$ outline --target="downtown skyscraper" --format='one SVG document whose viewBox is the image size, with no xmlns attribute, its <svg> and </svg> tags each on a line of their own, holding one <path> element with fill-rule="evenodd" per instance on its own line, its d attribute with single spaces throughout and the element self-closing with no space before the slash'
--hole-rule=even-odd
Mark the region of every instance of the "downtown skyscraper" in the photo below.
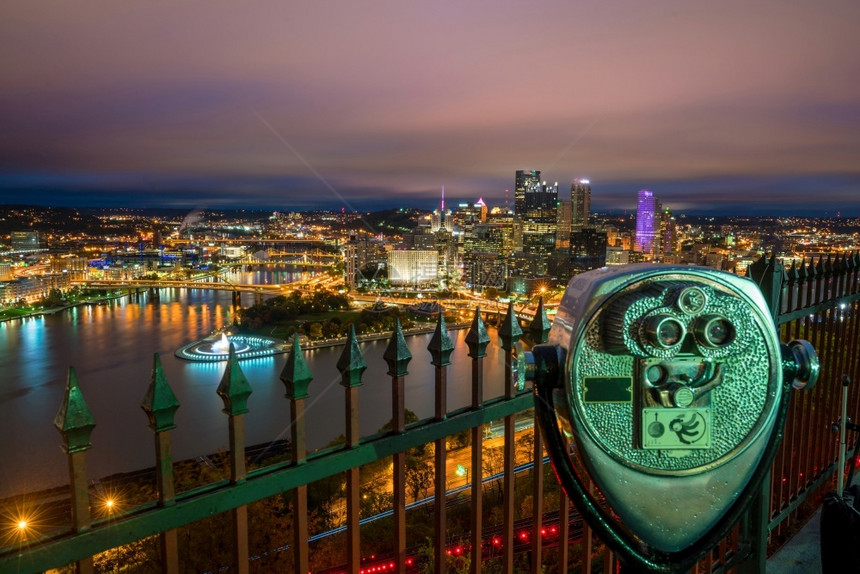
<svg viewBox="0 0 860 574">
<path fill-rule="evenodd" d="M 538 170 L 517 170 L 515 175 L 514 200 L 514 213 L 521 217 L 525 214 L 527 202 L 526 194 L 531 194 L 540 190 L 541 184 L 541 172 Z"/>
<path fill-rule="evenodd" d="M 590 215 L 591 188 L 589 179 L 574 179 L 571 185 L 571 226 L 572 230 L 580 230 L 588 226 Z"/>
<path fill-rule="evenodd" d="M 660 216 L 661 206 L 659 199 L 649 190 L 639 190 L 638 195 L 635 242 L 635 250 L 645 254 L 657 256 L 659 249 Z"/>
</svg>

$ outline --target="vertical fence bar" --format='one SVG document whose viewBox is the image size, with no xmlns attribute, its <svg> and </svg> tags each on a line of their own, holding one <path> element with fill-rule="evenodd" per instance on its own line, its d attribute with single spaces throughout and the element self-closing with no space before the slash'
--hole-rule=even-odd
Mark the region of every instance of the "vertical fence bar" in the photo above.
<svg viewBox="0 0 860 574">
<path fill-rule="evenodd" d="M 503 449 L 504 457 L 503 524 L 503 573 L 508 574 L 513 574 L 514 544 L 514 497 L 515 435 L 514 431 L 515 415 L 509 415 L 504 418 L 504 444 Z M 502 347 L 505 352 L 505 380 L 504 399 L 512 399 L 515 393 L 515 384 L 514 375 L 516 368 L 513 361 L 513 352 L 514 346 L 522 336 L 522 331 L 511 300 L 506 315 L 499 330 L 499 337 L 502 342 Z"/>
<path fill-rule="evenodd" d="M 405 377 L 408 373 L 407 366 L 412 357 L 405 342 L 399 319 L 395 319 L 395 327 L 383 356 L 389 368 L 387 374 L 392 377 L 392 431 L 397 434 L 404 432 L 405 422 Z M 396 562 L 396 571 L 400 574 L 405 573 L 406 543 L 405 508 L 405 451 L 393 454 L 393 489 L 394 539 Z"/>
<path fill-rule="evenodd" d="M 471 524 L 472 528 L 470 537 L 471 551 L 470 574 L 480 574 L 482 565 L 482 499 L 483 495 L 482 480 L 482 444 L 483 438 L 481 426 L 471 428 Z M 472 392 L 471 409 L 479 409 L 483 401 L 483 362 L 490 339 L 481 316 L 480 308 L 476 308 L 472 323 L 465 337 L 465 341 L 468 346 L 469 351 L 468 355 L 472 358 Z"/>
<path fill-rule="evenodd" d="M 581 572 L 591 573 L 594 566 L 594 562 L 592 553 L 594 541 L 593 531 L 581 515 L 580 516 L 583 534 L 582 533 Z M 594 485 L 593 481 L 589 479 L 588 484 L 588 491 L 590 495 L 594 495 Z"/>
<path fill-rule="evenodd" d="M 745 530 L 745 537 L 750 543 L 750 556 L 739 565 L 739 570 L 742 574 L 764 572 L 768 535 L 768 526 L 771 513 L 771 479 L 772 473 L 768 472 L 763 481 L 759 492 L 753 500 L 744 518 Z M 778 318 L 781 307 L 780 299 L 785 278 L 784 266 L 773 255 L 770 259 L 764 254 L 761 259 L 752 264 L 748 270 L 748 276 L 759 286 L 774 322 Z"/>
<path fill-rule="evenodd" d="M 358 445 L 360 436 L 359 431 L 359 388 L 362 384 L 361 377 L 367 366 L 357 341 L 354 325 L 351 325 L 346 344 L 336 366 L 341 374 L 341 385 L 345 388 L 346 440 L 347 449 Z M 359 467 L 353 467 L 346 472 L 347 518 L 347 571 L 351 574 L 360 574 L 360 494 Z"/>
<path fill-rule="evenodd" d="M 88 530 L 91 524 L 87 477 L 86 451 L 91 447 L 90 438 L 95 422 L 83 398 L 74 368 L 70 367 L 68 375 L 66 390 L 62 404 L 54 420 L 54 425 L 61 433 L 63 440 L 63 450 L 67 453 L 69 471 L 71 502 L 71 515 L 74 532 L 78 533 Z M 78 561 L 75 566 L 77 574 L 91 574 L 93 570 L 93 557 L 88 557 Z"/>
<path fill-rule="evenodd" d="M 533 457 L 533 481 L 532 485 L 533 515 L 532 513 L 531 574 L 540 574 L 542 561 L 542 521 L 544 509 L 543 500 L 544 481 L 543 476 L 543 447 L 537 411 L 535 409 L 533 427 L 534 444 Z M 547 341 L 551 325 L 544 308 L 543 297 L 540 297 L 538 307 L 534 317 L 529 326 L 529 334 L 534 344 L 541 344 Z"/>
<path fill-rule="evenodd" d="M 308 387 L 312 377 L 303 355 L 297 334 L 293 339 L 293 345 L 281 375 L 281 379 L 286 389 L 285 397 L 290 400 L 291 422 L 291 449 L 293 466 L 306 463 L 305 401 L 308 397 Z M 307 485 L 302 485 L 292 490 L 293 534 L 294 571 L 303 574 L 309 571 Z"/>
<path fill-rule="evenodd" d="M 171 436 L 170 431 L 175 428 L 174 415 L 180 405 L 168 383 L 164 375 L 159 356 L 156 352 L 154 356 L 152 374 L 149 386 L 142 402 L 141 407 L 147 415 L 150 422 L 150 429 L 154 433 L 156 464 L 156 484 L 158 496 L 158 505 L 162 507 L 173 505 L 175 501 L 174 469 L 172 457 Z M 177 529 L 171 529 L 160 534 L 160 551 L 162 570 L 168 574 L 177 574 L 179 570 Z"/>
<path fill-rule="evenodd" d="M 434 517 L 434 564 L 436 573 L 443 574 L 447 571 L 446 558 L 446 514 L 447 490 L 446 437 L 435 440 L 435 475 L 434 490 L 435 494 Z M 454 345 L 449 336 L 441 309 L 437 319 L 436 328 L 427 347 L 431 354 L 431 363 L 434 367 L 435 393 L 435 408 L 434 419 L 440 421 L 446 419 L 447 409 L 447 366 L 451 363 L 450 356 L 454 349 Z"/>
<path fill-rule="evenodd" d="M 228 415 L 230 462 L 230 475 L 231 483 L 236 484 L 244 482 L 246 477 L 244 415 L 247 411 L 247 400 L 252 391 L 250 386 L 239 366 L 234 346 L 231 342 L 227 365 L 217 391 L 225 406 L 223 412 Z M 242 574 L 249 572 L 249 556 L 247 506 L 238 506 L 231 511 L 233 526 L 233 565 L 236 571 Z"/>
<path fill-rule="evenodd" d="M 817 400 L 816 404 L 822 407 L 815 409 L 811 427 L 812 439 L 818 446 L 818 453 L 817 460 L 821 469 L 825 468 L 835 460 L 836 444 L 830 439 L 830 423 L 836 419 L 840 400 L 826 400 L 832 379 L 831 373 L 832 367 L 829 362 L 830 352 L 825 338 L 826 330 L 823 323 L 827 315 L 826 311 L 817 311 L 811 316 L 805 318 L 810 334 L 808 338 L 819 355 L 821 362 L 821 369 L 819 377 L 826 384 L 816 387 L 813 391 Z M 823 256 L 819 258 L 815 266 L 815 295 L 813 300 L 816 305 L 824 302 L 824 293 L 826 286 L 826 270 Z"/>
<path fill-rule="evenodd" d="M 558 561 L 560 573 L 567 573 L 569 569 L 569 526 L 570 520 L 569 499 L 564 489 L 560 487 L 559 502 L 559 556 Z"/>
</svg>

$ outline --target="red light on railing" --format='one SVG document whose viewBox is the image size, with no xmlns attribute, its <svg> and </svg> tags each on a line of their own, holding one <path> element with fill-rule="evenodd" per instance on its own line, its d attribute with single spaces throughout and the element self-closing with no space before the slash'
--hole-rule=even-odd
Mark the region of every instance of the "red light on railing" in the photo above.
<svg viewBox="0 0 860 574">
<path fill-rule="evenodd" d="M 407 558 L 405 562 L 407 566 L 412 566 L 414 561 L 413 560 L 412 558 Z"/>
<path fill-rule="evenodd" d="M 493 540 L 493 544 L 497 546 L 499 546 L 501 545 L 501 541 L 498 537 L 494 537 Z"/>
<path fill-rule="evenodd" d="M 520 537 L 522 540 L 526 540 L 528 537 L 528 533 L 527 531 L 523 531 L 520 533 Z"/>
<path fill-rule="evenodd" d="M 541 534 L 542 536 L 546 536 L 547 535 L 547 531 L 546 528 L 542 528 L 541 530 Z"/>
<path fill-rule="evenodd" d="M 396 568 L 395 567 L 395 563 L 394 562 L 390 562 L 392 563 L 389 563 L 389 567 L 392 569 Z"/>
<path fill-rule="evenodd" d="M 552 534 L 557 532 L 557 527 L 553 526 L 552 526 L 550 530 Z"/>
<path fill-rule="evenodd" d="M 457 555 L 461 555 L 463 550 L 461 546 L 458 546 L 454 548 L 454 553 Z"/>
</svg>

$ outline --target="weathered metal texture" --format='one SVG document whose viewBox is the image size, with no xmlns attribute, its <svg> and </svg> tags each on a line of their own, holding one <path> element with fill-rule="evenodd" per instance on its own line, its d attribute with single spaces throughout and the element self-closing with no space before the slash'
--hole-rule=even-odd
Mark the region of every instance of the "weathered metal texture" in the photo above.
<svg viewBox="0 0 860 574">
<path fill-rule="evenodd" d="M 157 489 L 159 505 L 163 507 L 173 505 L 175 501 L 175 491 L 170 430 L 156 433 L 155 438 Z M 171 529 L 160 533 L 160 554 L 162 570 L 169 574 L 175 574 L 179 572 L 179 563 L 178 534 L 176 529 Z"/>
<path fill-rule="evenodd" d="M 482 358 L 486 356 L 486 348 L 490 342 L 490 338 L 487 331 L 481 316 L 480 308 L 476 308 L 470 328 L 464 338 L 469 350 L 468 356 L 477 359 Z"/>
<path fill-rule="evenodd" d="M 230 480 L 233 485 L 245 482 L 246 476 L 244 416 L 248 411 L 247 400 L 252 392 L 250 385 L 240 367 L 236 355 L 234 346 L 231 342 L 226 367 L 217 391 L 224 404 L 223 412 L 228 415 Z M 249 554 L 247 508 L 245 505 L 238 505 L 231 509 L 232 529 L 231 539 L 233 548 L 233 568 L 241 574 L 249 572 Z"/>
<path fill-rule="evenodd" d="M 513 574 L 514 568 L 514 529 L 515 475 L 514 471 L 515 463 L 515 419 L 513 414 L 504 418 L 503 424 L 504 432 L 503 455 L 503 532 L 502 538 L 503 546 L 503 573 L 508 574 Z M 511 399 L 514 395 L 514 369 L 512 348 L 505 348 L 505 399 Z M 519 327 L 511 305 L 507 316 L 512 318 L 507 328 L 509 341 L 514 341 L 512 333 L 516 333 L 510 324 L 516 325 L 517 331 Z M 503 331 L 506 325 L 503 323 Z"/>
<path fill-rule="evenodd" d="M 223 412 L 231 416 L 237 416 L 248 412 L 247 403 L 248 398 L 252 392 L 252 390 L 244 374 L 240 368 L 233 343 L 231 343 L 229 349 L 228 361 L 220 383 L 217 389 L 217 393 L 221 398 L 224 404 Z"/>
<path fill-rule="evenodd" d="M 386 349 L 383 354 L 384 359 L 388 365 L 388 374 L 393 377 L 401 377 L 408 374 L 407 367 L 412 358 L 404 337 L 400 323 L 399 318 L 395 318 L 395 326 Z"/>
<path fill-rule="evenodd" d="M 388 366 L 388 373 L 392 378 L 392 433 L 397 434 L 403 434 L 405 429 L 405 377 L 408 373 L 407 367 L 412 358 L 405 341 L 399 319 L 395 318 L 395 326 L 386 349 L 382 355 Z M 394 538 L 395 571 L 401 574 L 405 572 L 406 564 L 406 516 L 405 507 L 406 503 L 405 480 L 405 451 L 393 452 L 392 459 L 392 478 Z"/>
<path fill-rule="evenodd" d="M 512 300 L 508 307 L 507 313 L 504 318 L 498 332 L 502 349 L 509 351 L 513 349 L 515 343 L 519 341 L 523 334 L 520 324 L 515 312 Z"/>
<path fill-rule="evenodd" d="M 287 360 L 280 377 L 286 389 L 285 397 L 293 401 L 308 398 L 308 387 L 312 377 L 311 373 L 304 358 L 303 352 L 301 348 L 298 336 L 294 336 L 291 350 L 288 356 Z"/>
<path fill-rule="evenodd" d="M 361 566 L 360 547 L 360 528 L 359 524 L 360 516 L 360 480 L 358 467 L 347 470 L 346 484 L 347 506 L 346 504 L 347 516 L 347 571 L 351 574 L 359 574 Z"/>
<path fill-rule="evenodd" d="M 559 513 L 560 517 L 559 524 L 559 543 L 558 572 L 569 572 L 569 547 L 570 523 L 570 508 L 569 499 L 564 489 L 560 489 L 559 498 Z M 583 547 L 588 549 L 590 555 L 590 540 L 586 540 L 583 536 L 582 543 Z M 583 529 L 588 528 L 584 524 Z M 583 569 L 582 572 L 589 572 Z"/>
<path fill-rule="evenodd" d="M 54 420 L 54 424 L 63 437 L 63 448 L 67 455 L 70 485 L 72 525 L 74 532 L 80 533 L 89 530 L 91 523 L 89 508 L 89 501 L 86 452 L 91 446 L 89 441 L 91 432 L 95 426 L 95 421 L 82 396 L 74 368 L 70 368 L 65 392 L 62 404 Z M 85 555 L 76 562 L 76 571 L 81 574 L 93 573 L 93 558 Z"/>
<path fill-rule="evenodd" d="M 149 418 L 151 431 L 158 433 L 175 429 L 174 416 L 180 404 L 168 383 L 163 372 L 159 355 L 155 353 L 153 361 L 153 368 L 150 383 L 142 402 L 141 407 Z"/>
<path fill-rule="evenodd" d="M 434 485 L 435 502 L 434 507 L 434 571 L 438 574 L 443 574 L 447 571 L 446 546 L 446 526 L 447 480 L 446 439 L 441 437 L 434 442 L 434 460 L 435 464 Z M 446 419 L 447 409 L 447 367 L 450 363 L 450 356 L 455 346 L 449 337 L 441 310 L 437 319 L 436 328 L 427 349 L 431 355 L 431 362 L 434 366 L 434 403 L 435 409 L 434 420 L 439 421 Z"/>
<path fill-rule="evenodd" d="M 327 453 L 299 467 L 284 463 L 277 464 L 249 473 L 247 483 L 232 485 L 227 480 L 179 494 L 175 505 L 163 508 L 152 505 L 113 521 L 113 528 L 97 527 L 74 536 L 60 535 L 32 544 L 28 552 L 20 556 L 16 546 L 0 553 L 0 571 L 44 571 L 174 528 L 178 528 L 231 509 L 238 505 L 244 505 L 289 491 L 298 486 L 308 484 L 365 464 L 432 442 L 441 437 L 453 435 L 528 409 L 534 403 L 530 394 L 521 394 L 510 400 L 495 399 L 487 401 L 480 410 L 464 409 L 449 414 L 444 421 L 429 421 L 410 428 L 408 432 L 387 434 L 362 443 L 354 448 Z"/>
<path fill-rule="evenodd" d="M 542 344 L 547 342 L 549 332 L 551 328 L 552 324 L 549 320 L 544 307 L 543 297 L 540 297 L 538 306 L 534 317 L 529 326 L 529 333 L 534 344 Z"/>
<path fill-rule="evenodd" d="M 483 538 L 483 491 L 482 487 L 483 453 L 483 435 L 481 427 L 472 427 L 471 432 L 471 450 L 470 454 L 471 476 L 471 525 L 470 542 L 472 554 L 470 564 L 470 574 L 479 574 L 482 570 L 482 558 L 481 553 Z M 471 409 L 479 409 L 483 401 L 483 359 L 486 355 L 486 347 L 491 342 L 481 316 L 480 308 L 476 308 L 470 328 L 465 337 L 465 341 L 469 349 L 469 355 L 472 359 L 472 384 Z"/>
<path fill-rule="evenodd" d="M 351 326 L 346 346 L 338 364 L 342 377 L 345 393 L 346 437 L 346 446 L 352 448 L 357 446 L 360 438 L 359 431 L 359 388 L 361 384 L 361 376 L 366 367 L 358 347 L 354 327 Z M 360 477 L 358 468 L 350 468 L 347 472 L 346 482 L 347 542 L 347 571 L 351 574 L 359 574 L 361 565 L 360 554 Z"/>
<path fill-rule="evenodd" d="M 175 428 L 174 416 L 179 404 L 164 375 L 159 355 L 154 354 L 153 367 L 150 383 L 141 405 L 150 422 L 150 429 L 154 432 L 156 464 L 156 484 L 159 506 L 167 506 L 174 504 L 175 496 L 174 474 L 170 430 Z M 178 542 L 177 530 L 171 529 L 160 534 L 160 553 L 162 570 L 170 574 L 179 573 Z"/>
<path fill-rule="evenodd" d="M 438 315 L 435 329 L 427 348 L 431 355 L 431 364 L 438 368 L 450 365 L 450 357 L 454 349 L 454 344 L 451 339 L 447 329 L 442 311 L 440 311 Z"/>
<path fill-rule="evenodd" d="M 338 370 L 341 374 L 341 385 L 348 388 L 361 386 L 361 379 L 364 372 L 367 368 L 367 364 L 362 355 L 357 338 L 354 325 L 350 325 L 350 328 L 346 344 L 336 364 Z"/>
<path fill-rule="evenodd" d="M 394 540 L 395 564 L 398 574 L 405 573 L 406 547 L 406 516 L 405 507 L 406 503 L 405 484 L 405 451 L 398 451 L 393 454 L 392 459 L 393 472 L 392 481 L 393 500 Z M 404 434 L 405 420 L 405 385 L 404 376 L 392 376 L 392 431 L 396 434 Z M 393 368 L 389 373 L 396 372 Z"/>
<path fill-rule="evenodd" d="M 297 336 L 293 337 L 293 346 L 280 377 L 286 388 L 286 396 L 290 401 L 291 425 L 291 463 L 296 466 L 305 464 L 306 458 L 305 399 L 309 396 L 307 392 L 312 376 L 306 362 Z M 309 568 L 307 485 L 301 485 L 294 489 L 291 497 L 293 525 L 293 535 L 292 546 L 295 572 L 307 572 Z"/>
<path fill-rule="evenodd" d="M 91 525 L 91 518 L 89 510 L 88 478 L 87 473 L 86 450 L 77 450 L 67 454 L 70 481 L 71 513 L 73 531 L 77 533 L 89 532 Z M 85 556 L 76 561 L 76 574 L 91 574 L 94 570 L 93 556 Z"/>
<path fill-rule="evenodd" d="M 542 538 L 544 505 L 543 501 L 544 497 L 543 452 L 542 436 L 538 429 L 540 424 L 535 413 L 534 428 L 533 472 L 532 493 L 533 506 L 532 513 L 532 525 L 531 570 L 532 574 L 540 574 L 542 570 Z"/>
<path fill-rule="evenodd" d="M 90 435 L 95 426 L 95 421 L 83 398 L 74 368 L 70 367 L 63 401 L 54 421 L 54 425 L 60 432 L 63 438 L 63 450 L 68 453 L 81 452 L 91 448 Z"/>
</svg>

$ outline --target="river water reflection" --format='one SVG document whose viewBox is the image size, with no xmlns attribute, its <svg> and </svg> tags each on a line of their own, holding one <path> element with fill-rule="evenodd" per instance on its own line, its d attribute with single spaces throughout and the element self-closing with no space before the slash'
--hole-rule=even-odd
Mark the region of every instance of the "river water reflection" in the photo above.
<svg viewBox="0 0 860 574">
<path fill-rule="evenodd" d="M 166 375 L 181 405 L 176 415 L 177 428 L 172 432 L 175 460 L 212 453 L 227 446 L 227 417 L 216 391 L 225 363 L 192 363 L 175 358 L 173 354 L 178 347 L 207 335 L 231 321 L 231 292 L 163 288 L 157 301 L 145 293 L 100 305 L 78 307 L 52 315 L 0 323 L 0 457 L 0 496 L 42 489 L 68 482 L 65 456 L 61 449 L 61 436 L 51 423 L 61 403 L 69 366 L 75 366 L 82 392 L 96 421 L 88 454 L 90 479 L 154 465 L 153 439 L 140 404 L 149 383 L 153 354 L 160 353 Z M 245 419 L 247 445 L 289 437 L 289 406 L 279 376 L 287 356 L 242 361 L 241 365 L 253 389 Z M 344 397 L 335 365 L 343 347 L 333 347 L 305 353 L 313 377 L 305 410 L 309 448 L 320 448 L 343 432 Z M 387 341 L 366 342 L 362 347 L 368 366 L 360 393 L 360 425 L 362 436 L 372 434 L 391 418 L 390 380 L 382 355 Z M 433 373 L 427 348 L 429 334 L 406 338 L 413 357 L 406 382 L 406 406 L 423 418 L 433 415 Z M 464 340 L 465 330 L 451 332 L 456 345 L 448 378 L 449 410 L 469 405 L 471 366 Z M 503 358 L 494 336 L 485 361 L 485 398 L 502 395 Z M 291 278 L 276 274 L 264 277 L 272 283 L 286 282 Z M 246 273 L 235 280 L 250 283 Z"/>
</svg>

